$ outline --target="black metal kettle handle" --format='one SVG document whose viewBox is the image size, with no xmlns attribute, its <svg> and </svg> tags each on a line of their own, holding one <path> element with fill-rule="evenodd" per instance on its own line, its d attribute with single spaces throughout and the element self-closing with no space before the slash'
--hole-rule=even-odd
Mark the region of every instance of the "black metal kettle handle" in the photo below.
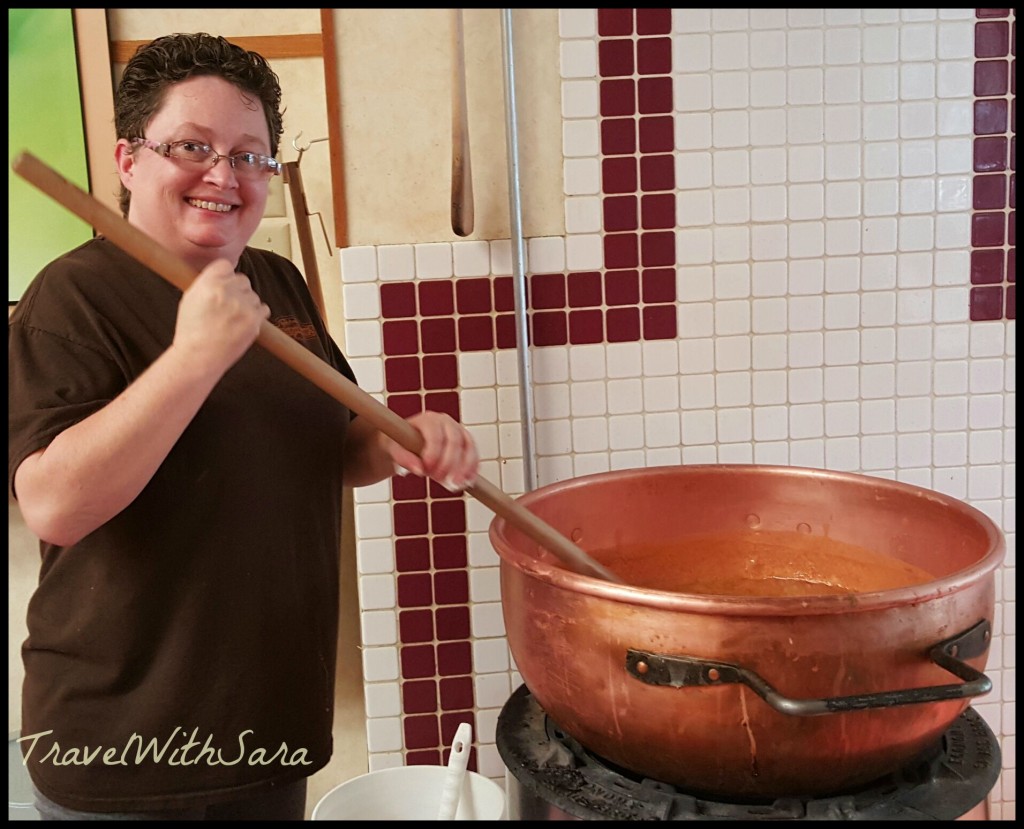
<svg viewBox="0 0 1024 829">
<path fill-rule="evenodd" d="M 964 632 L 937 644 L 930 649 L 929 657 L 934 663 L 963 680 L 963 684 L 943 685 L 819 699 L 798 700 L 784 696 L 755 672 L 734 664 L 686 656 L 658 654 L 634 649 L 627 650 L 626 671 L 645 684 L 675 687 L 711 686 L 737 683 L 747 685 L 777 711 L 796 716 L 810 716 L 863 709 L 882 708 L 979 696 L 992 690 L 992 680 L 963 661 L 984 654 L 991 638 L 991 626 L 987 620 L 982 620 Z"/>
</svg>

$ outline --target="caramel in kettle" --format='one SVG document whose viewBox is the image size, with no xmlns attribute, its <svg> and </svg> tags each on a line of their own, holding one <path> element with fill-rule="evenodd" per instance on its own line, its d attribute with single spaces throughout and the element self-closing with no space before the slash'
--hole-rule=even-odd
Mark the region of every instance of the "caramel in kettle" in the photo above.
<svg viewBox="0 0 1024 829">
<path fill-rule="evenodd" d="M 685 538 L 668 544 L 647 544 L 594 552 L 594 557 L 632 586 L 682 593 L 737 596 L 777 597 L 810 596 L 874 592 L 900 588 L 933 581 L 935 577 L 921 568 L 896 558 L 843 542 L 799 532 L 750 530 Z"/>
</svg>

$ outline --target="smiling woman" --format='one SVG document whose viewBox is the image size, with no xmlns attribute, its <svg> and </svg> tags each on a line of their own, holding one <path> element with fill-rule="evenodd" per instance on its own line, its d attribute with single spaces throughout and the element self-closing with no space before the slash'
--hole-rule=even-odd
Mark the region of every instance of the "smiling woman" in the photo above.
<svg viewBox="0 0 1024 829">
<path fill-rule="evenodd" d="M 9 9 L 9 157 L 27 148 L 58 168 L 71 181 L 88 189 L 88 174 L 75 47 L 75 33 L 70 9 Z M 91 238 L 92 232 L 88 225 L 43 196 L 9 171 L 9 303 L 18 301 L 27 285 L 43 266 L 57 255 Z M 46 227 L 45 235 L 37 232 L 40 227 Z"/>
</svg>

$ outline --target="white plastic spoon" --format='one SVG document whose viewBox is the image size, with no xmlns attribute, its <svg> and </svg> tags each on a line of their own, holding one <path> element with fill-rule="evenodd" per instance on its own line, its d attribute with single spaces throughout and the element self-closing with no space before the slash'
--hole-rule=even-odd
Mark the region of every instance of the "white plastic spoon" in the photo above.
<svg viewBox="0 0 1024 829">
<path fill-rule="evenodd" d="M 455 734 L 450 753 L 439 810 L 438 820 L 453 820 L 457 811 L 471 748 L 472 736 L 472 727 L 470 723 L 462 723 Z"/>
</svg>

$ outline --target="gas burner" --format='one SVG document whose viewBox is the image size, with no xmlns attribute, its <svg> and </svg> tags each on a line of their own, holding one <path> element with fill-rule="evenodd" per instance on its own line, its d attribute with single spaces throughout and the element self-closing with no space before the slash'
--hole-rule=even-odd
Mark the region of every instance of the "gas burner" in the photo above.
<svg viewBox="0 0 1024 829">
<path fill-rule="evenodd" d="M 513 819 L 709 820 L 764 819 L 843 820 L 893 819 L 912 820 L 951 820 L 961 816 L 982 801 L 997 781 L 1001 766 L 1001 757 L 997 739 L 982 718 L 969 707 L 945 733 L 932 752 L 906 768 L 856 790 L 829 797 L 782 797 L 770 803 L 736 803 L 711 800 L 681 791 L 675 786 L 639 776 L 594 754 L 565 733 L 544 712 L 524 684 L 517 689 L 503 707 L 497 723 L 497 748 L 508 770 L 509 817 Z"/>
</svg>

